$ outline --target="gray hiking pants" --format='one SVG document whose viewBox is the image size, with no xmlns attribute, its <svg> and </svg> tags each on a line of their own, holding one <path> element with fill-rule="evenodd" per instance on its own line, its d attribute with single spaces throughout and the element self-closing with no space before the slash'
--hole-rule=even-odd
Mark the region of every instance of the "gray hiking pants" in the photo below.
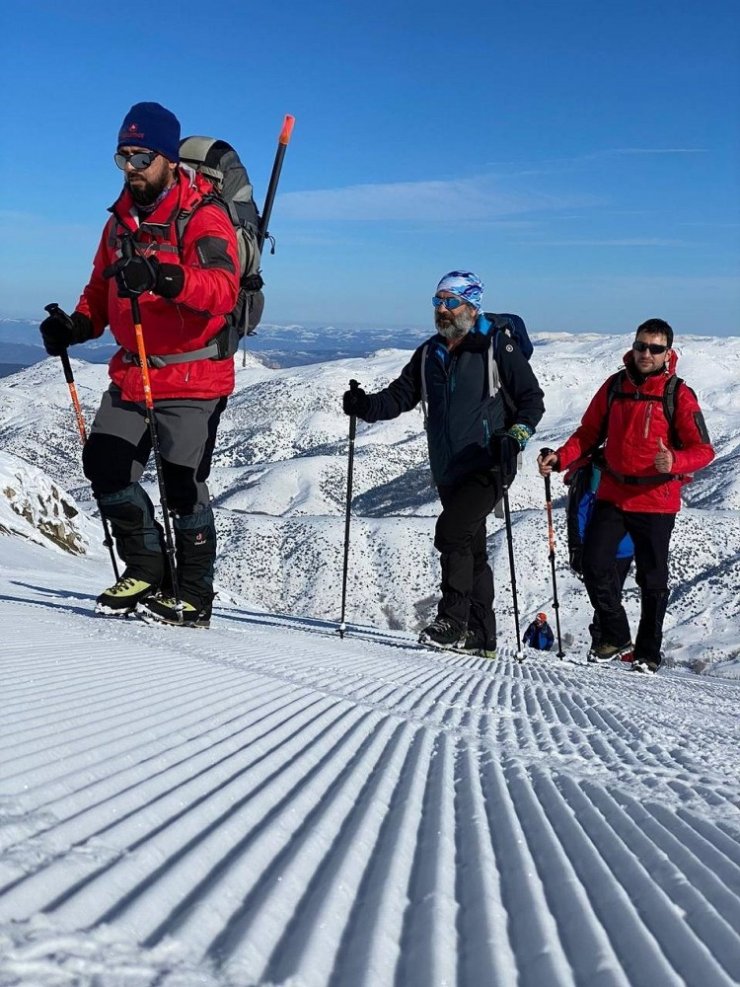
<svg viewBox="0 0 740 987">
<path fill-rule="evenodd" d="M 210 500 L 207 483 L 219 420 L 226 405 L 226 398 L 203 400 L 177 398 L 155 402 L 155 411 L 164 482 L 169 508 L 175 514 L 188 515 L 200 512 L 209 506 Z M 96 496 L 115 493 L 140 480 L 151 453 L 151 439 L 144 405 L 123 400 L 119 389 L 112 384 L 103 397 L 83 452 L 84 471 Z"/>
</svg>

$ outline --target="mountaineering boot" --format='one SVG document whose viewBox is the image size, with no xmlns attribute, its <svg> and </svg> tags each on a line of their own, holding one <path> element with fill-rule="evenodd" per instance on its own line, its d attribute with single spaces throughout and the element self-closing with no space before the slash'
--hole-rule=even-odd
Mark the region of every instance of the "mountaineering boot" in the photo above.
<svg viewBox="0 0 740 987">
<path fill-rule="evenodd" d="M 138 612 L 143 619 L 151 618 L 175 626 L 209 627 L 213 597 L 213 578 L 216 549 L 216 532 L 211 506 L 193 514 L 174 517 L 174 528 L 179 601 L 174 599 L 171 588 L 156 596 L 143 601 Z"/>
<path fill-rule="evenodd" d="M 145 598 L 137 610 L 137 615 L 146 621 L 154 621 L 174 626 L 208 628 L 210 624 L 211 610 L 210 604 L 203 608 L 198 608 L 184 600 L 178 601 L 171 597 L 160 595 Z"/>
<path fill-rule="evenodd" d="M 590 663 L 598 663 L 620 658 L 633 648 L 632 642 L 629 641 L 621 645 L 616 645 L 606 642 L 602 642 L 592 646 L 587 655 L 587 661 Z"/>
<path fill-rule="evenodd" d="M 135 610 L 138 603 L 156 591 L 157 587 L 149 582 L 124 575 L 114 584 L 97 597 L 96 604 L 96 613 L 112 616 L 125 616 Z"/>
<path fill-rule="evenodd" d="M 137 483 L 131 484 L 120 491 L 100 495 L 98 499 L 101 515 L 108 520 L 116 545 L 117 552 L 126 565 L 125 571 L 117 582 L 102 593 L 96 600 L 96 612 L 111 615 L 124 615 L 134 610 L 138 602 L 157 590 L 161 584 L 165 573 L 165 561 L 163 531 L 154 518 L 153 505 L 144 490 Z"/>
<path fill-rule="evenodd" d="M 497 659 L 497 654 L 496 645 L 486 640 L 483 633 L 468 629 L 465 634 L 465 639 L 462 647 L 458 649 L 462 653 L 493 660 Z"/>
<path fill-rule="evenodd" d="M 645 674 L 653 675 L 657 673 L 659 668 L 659 664 L 653 660 L 635 658 L 632 664 L 632 671 L 639 672 Z"/>
<path fill-rule="evenodd" d="M 419 643 L 442 649 L 453 649 L 462 647 L 465 641 L 466 627 L 450 619 L 438 616 L 433 622 L 422 630 L 419 637 Z"/>
</svg>

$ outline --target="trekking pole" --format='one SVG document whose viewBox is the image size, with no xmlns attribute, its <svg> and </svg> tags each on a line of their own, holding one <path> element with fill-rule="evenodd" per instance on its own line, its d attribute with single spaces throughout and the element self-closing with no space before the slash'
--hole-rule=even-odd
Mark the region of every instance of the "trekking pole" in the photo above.
<svg viewBox="0 0 740 987">
<path fill-rule="evenodd" d="M 295 116 L 286 114 L 278 141 L 278 145 L 259 226 L 258 235 L 258 245 L 261 253 L 265 240 L 269 237 L 268 226 L 270 218 L 287 146 L 290 140 L 295 122 Z"/>
<path fill-rule="evenodd" d="M 258 249 L 261 255 L 265 240 L 269 238 L 272 244 L 271 253 L 275 252 L 274 240 L 268 232 L 268 225 L 271 214 L 285 154 L 295 122 L 295 117 L 286 113 L 280 134 L 265 201 L 259 223 L 257 234 Z M 246 336 L 256 334 L 248 328 L 244 337 L 242 367 L 246 367 Z M 260 277 L 260 287 L 262 282 Z"/>
<path fill-rule="evenodd" d="M 553 606 L 555 611 L 558 641 L 558 649 L 557 656 L 562 659 L 564 655 L 562 644 L 559 610 L 559 603 L 557 591 L 555 561 L 555 538 L 552 514 L 551 479 L 549 475 L 544 476 L 547 517 L 548 523 L 549 557 L 551 568 L 553 588 Z M 548 448 L 542 448 L 539 453 L 542 458 L 551 454 L 555 451 Z"/>
<path fill-rule="evenodd" d="M 357 419 L 355 414 L 350 414 L 349 439 L 347 485 L 345 523 L 343 573 L 340 624 L 338 630 L 341 640 L 346 630 L 345 617 L 349 549 L 350 515 L 352 495 L 353 475 L 354 447 Z M 361 385 L 354 379 L 349 382 L 350 390 L 355 393 Z"/>
<path fill-rule="evenodd" d="M 131 295 L 130 300 L 145 400 L 146 416 L 148 424 L 157 477 L 164 524 L 166 548 L 173 595 L 179 620 L 182 621 L 183 604 L 180 598 L 175 559 L 175 550 L 173 534 L 165 487 L 151 387 L 147 357 L 143 333 L 138 295 Z M 129 237 L 122 239 L 121 247 L 123 259 L 130 260 L 134 255 L 134 247 Z"/>
<path fill-rule="evenodd" d="M 514 615 L 515 628 L 517 647 L 516 657 L 519 662 L 524 661 L 524 655 L 522 649 L 521 642 L 517 592 L 512 529 L 508 493 L 508 484 L 503 486 L 503 496 L 505 523 L 507 538 Z"/>
<path fill-rule="evenodd" d="M 81 441 L 84 447 L 87 437 L 84 418 L 76 387 L 67 349 L 65 348 L 60 355 L 65 378 L 68 386 L 76 418 Z M 104 532 L 104 545 L 108 548 L 116 581 L 120 578 L 111 535 L 107 520 L 101 511 L 101 519 Z M 45 306 L 45 310 L 51 315 L 66 322 L 70 328 L 73 324 L 71 319 L 56 302 Z"/>
</svg>

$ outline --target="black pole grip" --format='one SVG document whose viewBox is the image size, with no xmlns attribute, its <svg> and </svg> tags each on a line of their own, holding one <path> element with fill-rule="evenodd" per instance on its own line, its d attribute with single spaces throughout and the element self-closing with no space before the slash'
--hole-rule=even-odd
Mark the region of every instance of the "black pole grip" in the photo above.
<svg viewBox="0 0 740 987">
<path fill-rule="evenodd" d="M 122 258 L 127 262 L 133 258 L 135 251 L 131 235 L 128 235 L 121 237 L 120 246 Z"/>
<path fill-rule="evenodd" d="M 65 380 L 68 384 L 74 384 L 74 378 L 68 354 L 68 350 L 64 349 L 60 354 L 60 358 L 62 363 Z"/>
<path fill-rule="evenodd" d="M 44 307 L 45 311 L 50 315 L 65 323 L 67 328 L 72 332 L 74 329 L 74 324 L 70 316 L 56 303 L 50 303 Z M 68 354 L 67 347 L 60 354 L 65 380 L 69 384 L 74 384 L 74 378 Z"/>
<path fill-rule="evenodd" d="M 49 315 L 53 316 L 59 320 L 65 322 L 68 329 L 73 329 L 74 325 L 70 316 L 56 303 L 50 303 L 43 308 Z"/>
</svg>

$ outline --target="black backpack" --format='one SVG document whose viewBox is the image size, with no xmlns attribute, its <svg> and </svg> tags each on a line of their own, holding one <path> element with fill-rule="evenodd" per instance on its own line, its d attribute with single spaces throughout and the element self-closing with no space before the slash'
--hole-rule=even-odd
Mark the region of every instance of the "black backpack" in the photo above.
<svg viewBox="0 0 740 987">
<path fill-rule="evenodd" d="M 180 161 L 211 180 L 216 193 L 203 198 L 203 203 L 215 203 L 226 211 L 236 231 L 240 265 L 240 289 L 236 305 L 228 320 L 223 342 L 219 347 L 219 356 L 225 358 L 233 355 L 238 349 L 239 340 L 245 335 L 252 335 L 261 318 L 264 306 L 263 283 L 260 270 L 261 250 L 261 225 L 259 213 L 253 198 L 253 188 L 246 169 L 232 146 L 225 141 L 209 137 L 189 136 L 180 142 Z M 181 213 L 175 221 L 178 242 L 180 242 L 191 213 Z"/>
</svg>

